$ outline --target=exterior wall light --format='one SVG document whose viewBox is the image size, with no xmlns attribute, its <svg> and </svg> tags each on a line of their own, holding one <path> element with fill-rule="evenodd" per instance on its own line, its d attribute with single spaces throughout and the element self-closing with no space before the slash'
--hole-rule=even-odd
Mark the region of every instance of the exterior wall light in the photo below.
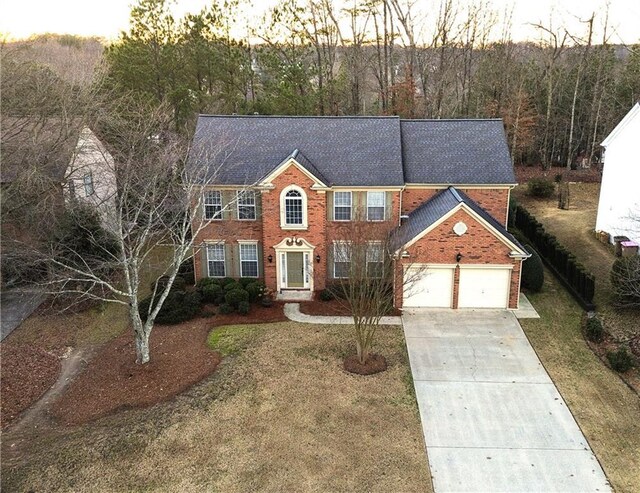
<svg viewBox="0 0 640 493">
<path fill-rule="evenodd" d="M 272 263 L 273 259 L 273 256 L 272 255 L 268 255 L 267 259 L 269 263 Z"/>
<path fill-rule="evenodd" d="M 463 257 L 461 253 L 458 252 L 456 255 L 456 262 L 459 263 L 462 258 Z"/>
<path fill-rule="evenodd" d="M 315 257 L 316 263 L 320 263 L 321 259 L 320 255 L 318 253 Z"/>
</svg>

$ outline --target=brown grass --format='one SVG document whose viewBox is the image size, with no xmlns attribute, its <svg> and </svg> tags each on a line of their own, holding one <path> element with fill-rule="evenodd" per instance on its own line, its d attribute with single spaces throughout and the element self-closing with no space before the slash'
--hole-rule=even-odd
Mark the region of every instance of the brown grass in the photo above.
<svg viewBox="0 0 640 493">
<path fill-rule="evenodd" d="M 60 428 L 54 436 L 40 437 L 32 443 L 27 464 L 3 464 L 2 487 L 8 491 L 226 491 L 432 491 L 417 407 L 412 392 L 412 384 L 401 328 L 381 327 L 375 350 L 388 358 L 389 370 L 367 378 L 346 373 L 341 367 L 343 357 L 352 351 L 350 326 L 315 326 L 290 322 L 226 328 L 227 336 L 237 330 L 243 336 L 242 350 L 224 360 L 216 373 L 175 399 L 149 409 L 124 411 L 80 428 Z"/>
<path fill-rule="evenodd" d="M 596 278 L 596 291 L 594 300 L 608 332 L 623 341 L 640 334 L 639 311 L 627 310 L 616 310 L 611 304 L 611 287 L 609 275 L 615 258 L 611 249 L 597 240 L 594 234 L 600 183 L 571 183 L 570 188 L 571 206 L 569 210 L 558 209 L 556 196 L 549 199 L 535 199 L 526 195 L 526 185 L 517 187 L 513 192 L 515 198 L 542 222 L 546 230 L 556 236 Z"/>
<path fill-rule="evenodd" d="M 580 332 L 581 309 L 547 270 L 542 293 L 527 295 L 541 316 L 541 319 L 527 319 L 520 322 L 539 357 L 570 408 L 617 493 L 639 492 L 640 478 L 640 398 L 612 371 L 608 369 L 588 347 Z"/>
</svg>

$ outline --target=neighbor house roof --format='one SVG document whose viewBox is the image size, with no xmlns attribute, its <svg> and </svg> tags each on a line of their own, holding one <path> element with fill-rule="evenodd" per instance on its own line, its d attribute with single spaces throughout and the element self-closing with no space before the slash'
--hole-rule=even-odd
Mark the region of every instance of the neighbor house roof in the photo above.
<svg viewBox="0 0 640 493">
<path fill-rule="evenodd" d="M 256 183 L 267 175 L 292 154 L 295 148 L 303 157 L 299 162 L 312 173 L 321 175 L 327 185 L 358 186 L 400 186 L 404 184 L 401 149 L 400 120 L 396 117 L 314 117 L 249 115 L 217 116 L 201 115 L 198 120 L 189 160 L 190 165 L 207 164 L 210 173 L 216 173 L 216 183 L 239 185 Z"/>
<path fill-rule="evenodd" d="M 499 234 L 524 252 L 526 251 L 514 236 L 510 233 L 494 218 L 462 191 L 451 186 L 446 189 L 442 190 L 415 209 L 394 233 L 392 243 L 395 249 L 405 246 L 434 224 L 444 216 L 462 204 L 466 206 L 479 216 Z"/>
<path fill-rule="evenodd" d="M 480 184 L 516 184 L 515 177 L 503 126 L 502 119 L 459 119 L 455 120 L 401 120 L 403 159 L 406 183 L 425 184 L 450 184 L 457 185 Z"/>
</svg>

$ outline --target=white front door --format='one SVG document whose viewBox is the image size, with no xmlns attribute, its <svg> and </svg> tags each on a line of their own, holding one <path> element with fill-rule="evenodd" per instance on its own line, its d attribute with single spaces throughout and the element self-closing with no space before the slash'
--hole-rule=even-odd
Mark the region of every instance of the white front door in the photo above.
<svg viewBox="0 0 640 493">
<path fill-rule="evenodd" d="M 404 294 L 403 307 L 442 307 L 449 308 L 452 306 L 454 275 L 454 269 L 450 267 L 431 267 L 425 268 L 416 266 L 408 268 L 405 273 Z"/>
<path fill-rule="evenodd" d="M 511 275 L 511 269 L 505 268 L 489 268 L 481 266 L 461 266 L 460 272 L 458 306 L 460 308 L 508 308 L 508 303 Z"/>
</svg>

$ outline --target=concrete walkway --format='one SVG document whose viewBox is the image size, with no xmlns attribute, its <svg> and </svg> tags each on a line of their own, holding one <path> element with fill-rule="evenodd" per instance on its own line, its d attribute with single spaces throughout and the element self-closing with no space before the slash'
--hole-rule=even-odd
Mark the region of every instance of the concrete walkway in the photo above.
<svg viewBox="0 0 640 493">
<path fill-rule="evenodd" d="M 338 325 L 340 324 L 349 325 L 354 323 L 353 318 L 346 316 L 328 316 L 308 315 L 300 312 L 300 303 L 286 303 L 284 307 L 284 313 L 286 317 L 293 321 L 304 323 L 330 325 Z M 380 324 L 383 325 L 402 325 L 401 317 L 392 316 L 381 317 Z"/>
<path fill-rule="evenodd" d="M 596 492 L 611 491 L 604 473 L 572 415 L 538 358 L 512 312 L 477 310 L 407 310 L 403 315 L 404 330 L 435 492 Z"/>
<path fill-rule="evenodd" d="M 37 309 L 47 296 L 41 292 L 35 291 L 9 290 L 0 292 L 0 341 L 2 341 L 30 315 Z"/>
</svg>

